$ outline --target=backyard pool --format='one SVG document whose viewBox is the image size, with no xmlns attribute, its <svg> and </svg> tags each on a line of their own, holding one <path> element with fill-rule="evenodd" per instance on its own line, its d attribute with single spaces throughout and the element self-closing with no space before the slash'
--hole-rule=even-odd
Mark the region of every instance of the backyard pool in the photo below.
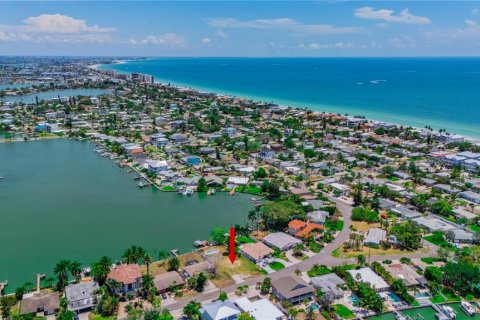
<svg viewBox="0 0 480 320">
<path fill-rule="evenodd" d="M 401 302 L 401 300 L 396 294 L 392 292 L 388 292 L 387 295 L 389 299 L 390 300 L 395 303 L 400 302 Z"/>
<path fill-rule="evenodd" d="M 313 311 L 318 311 L 320 308 L 318 304 L 317 303 L 313 303 L 309 306 L 309 310 L 310 309 Z"/>
<path fill-rule="evenodd" d="M 348 300 L 352 305 L 357 306 L 359 302 L 359 297 L 354 294 L 353 294 L 348 297 Z"/>
<path fill-rule="evenodd" d="M 213 255 L 218 253 L 220 251 L 217 249 L 211 249 L 207 251 L 204 253 L 207 255 Z"/>
<path fill-rule="evenodd" d="M 421 293 L 416 293 L 415 296 L 415 298 L 430 298 L 431 296 L 431 294 L 427 292 L 419 292 Z"/>
</svg>

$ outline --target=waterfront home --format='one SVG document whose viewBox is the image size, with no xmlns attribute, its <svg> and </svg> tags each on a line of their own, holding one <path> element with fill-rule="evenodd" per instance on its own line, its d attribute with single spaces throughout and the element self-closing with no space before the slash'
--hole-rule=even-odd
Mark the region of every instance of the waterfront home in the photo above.
<svg viewBox="0 0 480 320">
<path fill-rule="evenodd" d="M 247 177 L 238 177 L 232 176 L 234 177 L 229 177 L 227 181 L 227 188 L 229 188 L 231 189 L 237 186 L 242 186 L 248 184 L 249 178 Z"/>
<path fill-rule="evenodd" d="M 37 291 L 29 293 L 23 295 L 21 303 L 21 315 L 34 314 L 34 315 L 40 313 L 45 316 L 52 315 L 58 311 L 60 306 L 60 296 L 59 292 L 41 291 Z"/>
<path fill-rule="evenodd" d="M 386 231 L 382 229 L 376 228 L 373 228 L 369 229 L 368 234 L 364 242 L 365 246 L 379 246 L 381 242 L 385 240 L 386 236 Z"/>
<path fill-rule="evenodd" d="M 264 237 L 262 240 L 264 243 L 273 248 L 277 249 L 281 251 L 286 251 L 291 249 L 297 244 L 303 243 L 302 242 L 302 241 L 285 233 L 281 232 L 275 232 L 277 233 L 272 233 Z"/>
<path fill-rule="evenodd" d="M 247 313 L 255 319 L 262 320 L 281 320 L 286 318 L 283 312 L 275 306 L 272 302 L 265 298 L 258 299 L 252 300 L 246 297 L 242 297 L 234 302 L 237 307 L 243 312 Z"/>
<path fill-rule="evenodd" d="M 368 267 L 364 267 L 364 268 L 353 270 L 348 270 L 354 281 L 368 283 L 378 292 L 388 290 L 389 286 L 384 279 L 377 275 L 373 270 Z"/>
<path fill-rule="evenodd" d="M 168 170 L 168 165 L 167 161 L 163 160 L 150 160 L 152 161 L 147 161 L 148 165 L 148 170 L 156 173 L 160 173 L 159 172 Z"/>
<path fill-rule="evenodd" d="M 185 266 L 183 269 L 183 274 L 185 278 L 188 278 L 193 276 L 199 273 L 213 273 L 215 269 L 214 265 L 208 261 L 204 261 L 202 262 L 201 262 Z"/>
<path fill-rule="evenodd" d="M 275 297 L 281 301 L 287 301 L 294 304 L 310 299 L 313 295 L 314 291 L 313 287 L 307 284 L 303 279 L 298 276 L 294 275 L 290 275 L 272 281 L 272 293 Z"/>
<path fill-rule="evenodd" d="M 422 286 L 427 282 L 426 279 L 419 275 L 410 265 L 401 263 L 392 263 L 390 264 L 385 264 L 384 267 L 394 278 L 402 280 L 407 287 L 414 286 Z"/>
<path fill-rule="evenodd" d="M 184 281 L 183 279 L 177 271 L 171 271 L 169 272 L 163 273 L 155 276 L 153 280 L 154 285 L 157 290 L 159 293 L 163 293 L 168 291 L 174 288 L 179 287 L 184 285 Z"/>
<path fill-rule="evenodd" d="M 67 300 L 67 307 L 69 311 L 73 311 L 77 313 L 88 311 L 93 309 L 99 296 L 95 293 L 99 288 L 98 282 L 93 281 L 89 281 L 68 285 L 65 289 L 65 297 Z"/>
<path fill-rule="evenodd" d="M 311 283 L 315 289 L 320 289 L 323 293 L 331 295 L 335 299 L 341 299 L 344 295 L 344 291 L 345 281 L 338 276 L 334 273 L 329 273 L 331 274 L 327 274 L 320 276 L 318 276 L 311 278 Z"/>
<path fill-rule="evenodd" d="M 236 320 L 241 313 L 241 312 L 235 305 L 235 304 L 228 300 L 225 301 L 217 300 L 210 303 L 204 304 L 200 310 L 201 314 L 201 320 Z"/>
<path fill-rule="evenodd" d="M 255 263 L 259 263 L 260 262 L 264 259 L 272 255 L 274 251 L 263 243 L 261 242 L 257 242 L 253 243 L 248 243 L 242 244 L 239 248 L 241 254 L 247 258 Z"/>
<path fill-rule="evenodd" d="M 129 293 L 134 292 L 141 287 L 142 281 L 142 273 L 139 264 L 121 264 L 114 267 L 110 272 L 107 277 L 107 281 L 115 281 L 120 285 L 114 290 L 118 294 L 125 294 Z"/>
</svg>

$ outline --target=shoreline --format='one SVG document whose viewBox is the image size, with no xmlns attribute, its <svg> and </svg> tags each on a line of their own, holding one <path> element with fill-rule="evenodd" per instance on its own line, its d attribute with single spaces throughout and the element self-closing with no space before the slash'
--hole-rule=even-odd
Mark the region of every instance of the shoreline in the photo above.
<svg viewBox="0 0 480 320">
<path fill-rule="evenodd" d="M 263 97 L 240 92 L 227 92 L 220 89 L 211 88 L 200 85 L 192 84 L 166 79 L 153 75 L 155 77 L 154 84 L 169 85 L 178 89 L 187 89 L 194 90 L 198 92 L 207 92 L 231 97 L 240 99 L 244 99 L 262 102 L 270 102 L 278 104 L 279 106 L 298 109 L 307 109 L 318 112 L 345 114 L 352 116 L 360 116 L 364 117 L 368 120 L 376 122 L 385 122 L 394 124 L 398 126 L 409 127 L 419 130 L 423 130 L 427 126 L 434 128 L 434 132 L 444 128 L 447 123 L 436 123 L 433 121 L 425 122 L 423 128 L 417 124 L 411 124 L 417 118 L 412 115 L 411 119 L 397 119 L 403 115 L 390 115 L 382 113 L 377 116 L 368 116 L 362 111 L 362 107 L 348 106 L 339 106 L 316 103 L 286 100 L 272 97 Z M 122 60 L 107 64 L 99 64 L 94 66 L 97 71 L 112 70 L 121 74 L 129 74 L 135 71 L 116 70 L 115 65 L 133 62 L 137 60 Z M 480 142 L 480 131 L 477 136 L 470 133 L 466 134 L 457 131 L 458 129 L 454 130 L 448 129 L 449 134 L 455 134 L 460 135 L 471 141 L 476 141 Z M 418 122 L 423 122 L 421 118 Z"/>
</svg>

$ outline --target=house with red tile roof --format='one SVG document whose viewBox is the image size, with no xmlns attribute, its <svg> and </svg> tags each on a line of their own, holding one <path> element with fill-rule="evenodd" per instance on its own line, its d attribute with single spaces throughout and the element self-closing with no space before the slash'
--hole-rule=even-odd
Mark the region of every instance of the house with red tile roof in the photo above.
<svg viewBox="0 0 480 320">
<path fill-rule="evenodd" d="M 108 275 L 106 280 L 120 284 L 115 290 L 117 294 L 124 294 L 133 292 L 141 288 L 142 282 L 142 273 L 139 264 L 120 264 L 112 269 Z"/>
<path fill-rule="evenodd" d="M 290 221 L 288 225 L 288 232 L 298 238 L 308 238 L 312 233 L 313 232 L 317 230 L 324 230 L 325 228 L 323 225 L 315 223 L 309 223 L 297 219 Z"/>
</svg>

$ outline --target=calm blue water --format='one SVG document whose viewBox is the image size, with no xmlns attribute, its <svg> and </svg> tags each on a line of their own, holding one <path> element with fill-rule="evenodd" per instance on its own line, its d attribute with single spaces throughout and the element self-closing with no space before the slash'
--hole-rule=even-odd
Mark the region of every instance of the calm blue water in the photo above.
<svg viewBox="0 0 480 320">
<path fill-rule="evenodd" d="M 124 64 L 106 65 L 101 68 L 113 68 L 121 72 L 138 72 L 156 75 L 157 80 L 183 86 L 259 99 L 297 107 L 307 107 L 317 110 L 362 115 L 375 119 L 422 127 L 430 125 L 437 129 L 445 128 L 450 132 L 480 137 L 480 58 L 162 58 L 129 62 Z"/>
</svg>

